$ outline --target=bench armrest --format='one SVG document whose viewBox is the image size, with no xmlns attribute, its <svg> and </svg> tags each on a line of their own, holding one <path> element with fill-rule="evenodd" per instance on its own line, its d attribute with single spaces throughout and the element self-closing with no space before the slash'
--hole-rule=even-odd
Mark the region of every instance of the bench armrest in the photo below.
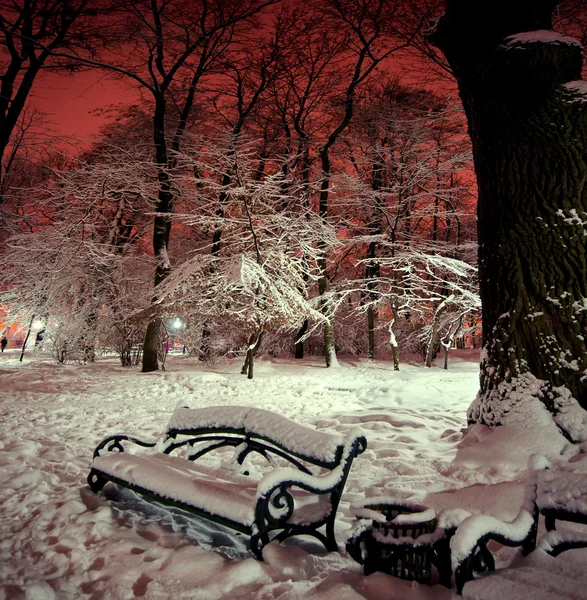
<svg viewBox="0 0 587 600">
<path fill-rule="evenodd" d="M 523 507 L 512 522 L 505 522 L 488 515 L 474 515 L 467 518 L 461 523 L 450 543 L 452 563 L 457 591 L 460 594 L 465 583 L 473 579 L 475 574 L 495 570 L 495 562 L 491 553 L 487 548 L 488 541 L 494 540 L 503 545 L 512 547 L 519 546 L 525 547 L 529 540 L 534 540 L 536 527 L 536 516 L 533 511 Z"/>
<path fill-rule="evenodd" d="M 587 533 L 575 531 L 569 532 L 560 532 L 552 530 L 548 532 L 538 541 L 537 548 L 554 557 L 570 549 L 578 549 L 587 547 Z"/>
<path fill-rule="evenodd" d="M 343 488 L 352 463 L 355 457 L 366 449 L 367 443 L 365 437 L 358 428 L 350 431 L 346 440 L 340 464 L 326 474 L 320 475 L 315 475 L 290 467 L 278 468 L 267 474 L 260 480 L 257 489 L 257 501 L 271 496 L 278 489 L 284 489 L 295 486 L 312 493 L 321 494 L 333 492 L 339 487 Z"/>
<path fill-rule="evenodd" d="M 124 447 L 122 443 L 124 441 L 128 441 L 143 447 L 154 447 L 157 442 L 148 442 L 126 434 L 116 434 L 106 438 L 100 442 L 94 451 L 93 455 L 93 459 L 100 456 L 101 451 L 105 450 L 108 452 L 124 452 Z"/>
<path fill-rule="evenodd" d="M 262 548 L 269 541 L 268 532 L 275 529 L 283 530 L 276 538 L 281 540 L 288 536 L 303 533 L 314 535 L 323 543 L 328 550 L 335 550 L 337 546 L 334 537 L 334 519 L 348 470 L 340 465 L 325 475 L 312 475 L 288 467 L 276 469 L 262 478 L 258 484 L 256 497 L 255 518 L 251 540 L 251 549 L 261 558 Z M 320 515 L 315 515 L 306 522 L 293 525 L 290 520 L 297 505 L 291 488 L 298 488 L 315 495 L 329 495 L 329 508 Z M 326 523 L 326 535 L 321 534 L 317 530 Z"/>
<path fill-rule="evenodd" d="M 270 496 L 277 488 L 295 486 L 310 492 L 318 494 L 331 492 L 341 480 L 344 474 L 342 466 L 338 466 L 326 475 L 314 475 L 302 472 L 297 469 L 288 467 L 278 468 L 267 474 L 260 480 L 257 489 L 257 499 Z"/>
</svg>

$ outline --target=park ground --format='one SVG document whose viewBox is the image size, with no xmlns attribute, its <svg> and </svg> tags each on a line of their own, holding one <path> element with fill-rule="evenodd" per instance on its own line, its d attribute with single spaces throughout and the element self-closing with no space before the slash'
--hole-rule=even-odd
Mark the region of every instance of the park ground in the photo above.
<svg viewBox="0 0 587 600">
<path fill-rule="evenodd" d="M 171 354 L 165 371 L 146 374 L 121 367 L 115 356 L 104 357 L 91 365 L 57 365 L 41 355 L 30 354 L 21 364 L 15 350 L 0 356 L 0 600 L 105 599 L 119 600 L 132 598 L 214 600 L 224 598 L 354 600 L 444 600 L 452 597 L 455 590 L 406 582 L 378 572 L 367 577 L 346 552 L 344 543 L 355 523 L 349 504 L 380 495 L 416 500 L 437 509 L 459 508 L 511 521 L 522 504 L 528 457 L 537 452 L 554 458 L 564 450 L 548 429 L 533 425 L 493 430 L 477 425 L 466 431 L 466 410 L 476 393 L 478 382 L 478 355 L 464 352 L 452 358 L 448 372 L 436 365 L 429 369 L 408 360 L 397 373 L 388 361 L 342 360 L 339 368 L 325 369 L 320 358 L 258 360 L 253 381 L 240 375 L 240 362 L 233 358 L 206 368 L 187 356 Z M 369 449 L 354 462 L 339 511 L 336 532 L 341 552 L 325 554 L 311 544 L 268 545 L 262 563 L 247 555 L 243 541 L 202 521 L 164 511 L 108 486 L 105 494 L 94 495 L 85 483 L 94 447 L 108 434 L 125 432 L 155 441 L 178 403 L 189 401 L 190 406 L 247 405 L 273 410 L 319 430 L 344 433 L 356 425 L 364 428 Z M 498 566 L 508 565 L 517 550 L 506 548 L 496 551 Z M 582 570 L 587 562 L 582 550 L 573 559 Z"/>
</svg>

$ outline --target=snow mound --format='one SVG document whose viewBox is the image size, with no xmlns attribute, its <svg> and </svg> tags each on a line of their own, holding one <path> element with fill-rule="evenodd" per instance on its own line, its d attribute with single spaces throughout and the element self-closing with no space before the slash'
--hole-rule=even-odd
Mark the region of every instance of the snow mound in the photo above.
<svg viewBox="0 0 587 600">
<path fill-rule="evenodd" d="M 505 39 L 506 43 L 501 47 L 509 47 L 522 45 L 526 44 L 541 43 L 558 44 L 578 46 L 581 47 L 581 43 L 575 38 L 557 33 L 551 30 L 536 30 L 534 31 L 523 32 L 509 36 Z"/>
<path fill-rule="evenodd" d="M 563 87 L 571 94 L 570 102 L 587 102 L 587 81 L 581 80 L 577 80 L 566 83 Z"/>
</svg>

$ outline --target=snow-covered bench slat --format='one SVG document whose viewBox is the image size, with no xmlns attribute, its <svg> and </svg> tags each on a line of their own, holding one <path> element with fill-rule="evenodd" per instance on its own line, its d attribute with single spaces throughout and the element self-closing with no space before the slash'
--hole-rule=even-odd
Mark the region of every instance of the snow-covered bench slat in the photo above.
<svg viewBox="0 0 587 600">
<path fill-rule="evenodd" d="M 251 437 L 271 444 L 273 448 L 281 449 L 286 454 L 285 458 L 293 463 L 290 457 L 294 456 L 315 465 L 330 469 L 339 464 L 344 444 L 344 436 L 316 431 L 283 416 L 267 410 L 248 407 L 232 406 L 218 406 L 198 409 L 182 407 L 175 410 L 167 427 L 166 433 L 169 444 L 173 445 L 172 439 L 178 436 L 188 436 L 220 433 Z M 280 454 L 273 449 L 273 454 Z"/>
<path fill-rule="evenodd" d="M 546 470 L 539 473 L 537 478 L 536 503 L 539 513 L 545 517 L 545 526 L 548 532 L 556 529 L 556 520 L 560 520 L 578 523 L 587 524 L 587 473 L 580 473 L 561 470 Z"/>
<path fill-rule="evenodd" d="M 178 408 L 173 414 L 162 439 L 157 444 L 123 434 L 108 437 L 97 446 L 88 480 L 91 489 L 97 493 L 109 481 L 130 489 L 144 496 L 208 519 L 250 536 L 249 547 L 260 560 L 263 547 L 273 539 L 281 541 L 291 536 L 308 534 L 316 537 L 330 551 L 338 549 L 333 531 L 336 512 L 353 459 L 366 449 L 366 441 L 360 429 L 351 430 L 346 437 L 317 431 L 272 412 L 248 407 L 225 406 L 198 409 Z M 258 453 L 266 458 L 271 469 L 258 480 L 225 467 L 205 465 L 197 462 L 202 456 L 226 447 L 234 447 L 236 463 L 241 466 L 250 453 Z M 156 449 L 138 454 L 125 452 L 126 442 Z M 278 466 L 274 457 L 284 459 L 290 466 Z M 181 449 L 185 456 L 175 455 Z"/>
</svg>

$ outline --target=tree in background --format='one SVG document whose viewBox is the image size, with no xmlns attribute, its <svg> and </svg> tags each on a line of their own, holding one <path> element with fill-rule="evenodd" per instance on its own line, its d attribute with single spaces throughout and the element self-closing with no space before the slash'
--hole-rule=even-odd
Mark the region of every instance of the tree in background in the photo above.
<svg viewBox="0 0 587 600">
<path fill-rule="evenodd" d="M 439 97 L 424 90 L 405 87 L 392 80 L 385 84 L 373 85 L 362 94 L 357 104 L 356 119 L 346 140 L 354 173 L 339 177 L 337 184 L 339 200 L 343 205 L 346 219 L 352 219 L 352 227 L 360 234 L 348 237 L 356 263 L 363 266 L 366 285 L 360 304 L 366 308 L 369 345 L 368 356 L 372 361 L 375 355 L 376 303 L 381 267 L 380 259 L 393 258 L 400 251 L 412 248 L 418 252 L 435 252 L 455 258 L 459 257 L 459 247 L 468 233 L 461 221 L 471 215 L 466 201 L 468 190 L 462 179 L 470 164 L 468 147 L 463 142 L 463 133 L 458 113 Z"/>
<path fill-rule="evenodd" d="M 7 152 L 11 145 L 15 148 L 19 147 L 21 141 L 12 139 L 17 131 L 23 132 L 30 123 L 31 110 L 28 116 L 23 114 L 33 85 L 42 69 L 49 68 L 70 71 L 79 67 L 78 58 L 92 56 L 95 52 L 98 38 L 103 38 L 105 21 L 102 17 L 106 4 L 84 0 L 1 0 L 0 8 L 0 192 L 5 190 L 3 183 L 5 170 L 9 169 L 14 152 Z M 59 55 L 67 52 L 67 59 Z M 4 197 L 0 193 L 0 204 Z"/>
<path fill-rule="evenodd" d="M 282 162 L 284 185 L 288 181 L 290 173 L 294 173 L 299 182 L 299 209 L 306 214 L 313 203 L 311 197 L 314 190 L 311 182 L 317 177 L 315 165 L 318 161 L 318 149 L 327 129 L 336 115 L 334 107 L 340 105 L 335 100 L 340 92 L 341 69 L 346 47 L 346 39 L 335 29 L 325 23 L 319 5 L 292 12 L 292 20 L 296 25 L 296 30 L 292 32 L 293 42 L 290 46 L 290 51 L 281 57 L 279 68 L 279 76 L 272 86 L 267 111 L 282 131 L 283 145 L 282 155 L 288 159 Z M 306 318 L 295 335 L 295 358 L 300 359 L 304 357 L 305 336 L 311 323 Z M 290 201 L 295 201 L 290 195 Z"/>
<path fill-rule="evenodd" d="M 386 331 L 381 350 L 389 352 L 388 329 L 404 349 L 438 338 L 429 348 L 435 353 L 451 335 L 450 321 L 459 302 L 443 302 L 451 296 L 435 256 L 461 260 L 460 241 L 471 239 L 463 217 L 466 212 L 465 190 L 459 181 L 462 149 L 453 141 L 454 117 L 446 102 L 425 91 L 396 86 L 391 93 L 385 86 L 396 63 L 389 54 L 403 51 L 424 20 L 409 13 L 412 3 L 388 5 L 377 0 L 323 0 L 304 12 L 290 6 L 259 20 L 257 14 L 272 2 L 236 0 L 212 0 L 187 6 L 183 0 L 146 5 L 128 0 L 113 5 L 107 48 L 126 51 L 77 60 L 136 82 L 145 94 L 103 131 L 101 143 L 79 160 L 69 158 L 40 165 L 43 178 L 23 176 L 36 171 L 18 163 L 5 214 L 32 236 L 10 242 L 17 256 L 10 269 L 11 285 L 21 280 L 24 290 L 43 280 L 52 291 L 51 302 L 41 294 L 36 297 L 46 315 L 80 315 L 79 323 L 64 337 L 81 339 L 90 359 L 93 345 L 119 346 L 127 358 L 138 331 L 149 321 L 144 369 L 158 368 L 159 328 L 169 319 L 186 319 L 180 335 L 202 351 L 209 345 L 213 357 L 249 345 L 269 328 L 279 334 L 266 337 L 262 352 L 282 353 L 287 345 L 286 331 L 296 322 L 296 357 L 305 344 L 311 355 L 325 351 L 318 329 L 326 320 L 316 312 L 322 283 L 334 293 L 356 288 L 335 314 L 328 311 L 342 353 L 375 355 L 376 331 Z M 215 288 L 236 294 L 209 310 L 214 294 L 193 286 L 185 298 L 167 294 L 164 282 L 173 263 L 185 274 L 192 265 L 208 269 Z M 400 288 L 407 299 L 411 283 L 404 266 L 389 261 L 404 252 L 420 253 L 410 263 L 434 289 L 420 307 L 400 312 Z M 272 316 L 261 290 L 274 280 L 271 296 L 295 283 L 287 295 L 298 308 L 282 317 Z M 113 223 L 120 212 L 121 237 L 129 225 L 140 226 L 141 235 L 121 244 L 109 242 L 104 223 Z M 134 260 L 138 266 L 136 299 L 119 285 Z M 144 270 L 153 264 L 158 285 L 145 305 Z M 71 273 L 70 285 L 60 288 L 51 277 Z M 251 320 L 235 317 L 231 326 L 227 315 L 258 315 Z M 153 225 L 153 251 L 144 241 Z M 72 61 L 65 49 L 52 57 Z M 380 86 L 373 83 L 376 72 L 384 79 Z M 119 342 L 108 332 L 118 326 Z M 50 249 L 51 234 L 60 244 Z M 228 272 L 233 286 L 223 286 Z"/>
<path fill-rule="evenodd" d="M 36 224 L 30 231 L 9 238 L 1 279 L 4 286 L 11 286 L 0 296 L 21 318 L 36 315 L 49 325 L 47 338 L 53 345 L 54 355 L 59 362 L 75 359 L 90 362 L 94 360 L 96 342 L 118 348 L 124 365 L 135 339 L 136 320 L 133 316 L 148 307 L 149 301 L 146 275 L 152 262 L 140 247 L 150 220 L 148 215 L 154 206 L 157 192 L 157 180 L 153 163 L 142 151 L 143 146 L 115 147 L 104 143 L 63 171 L 53 170 L 53 176 L 31 201 L 30 218 L 36 217 Z"/>
<path fill-rule="evenodd" d="M 253 372 L 253 349 L 258 348 L 265 333 L 299 327 L 301 321 L 311 317 L 319 324 L 324 318 L 315 309 L 308 293 L 308 284 L 318 279 L 318 241 L 331 245 L 337 243 L 334 231 L 324 225 L 315 213 L 300 211 L 297 206 L 298 182 L 291 180 L 284 187 L 283 170 L 277 160 L 273 159 L 272 170 L 259 178 L 254 142 L 249 150 L 243 138 L 236 149 L 230 139 L 225 147 L 208 138 L 205 152 L 201 151 L 197 158 L 186 154 L 182 158 L 182 164 L 199 173 L 212 175 L 201 179 L 190 189 L 192 181 L 185 178 L 174 178 L 174 186 L 186 186 L 182 195 L 190 211 L 175 218 L 196 228 L 223 232 L 223 251 L 221 255 L 209 252 L 209 240 L 190 258 L 183 262 L 160 288 L 160 309 L 170 315 L 180 313 L 196 331 L 202 323 L 230 322 L 233 338 L 240 330 L 248 334 L 246 371 L 251 379 Z M 224 170 L 228 156 L 232 165 L 232 176 L 230 184 L 214 176 L 216 172 Z"/>
<path fill-rule="evenodd" d="M 271 38 L 260 50 L 251 46 L 243 48 L 234 59 L 223 64 L 223 74 L 218 76 L 219 84 L 214 89 L 213 101 L 217 114 L 225 128 L 228 144 L 225 155 L 214 167 L 217 171 L 220 184 L 218 188 L 219 200 L 213 203 L 216 208 L 217 224 L 212 231 L 211 255 L 215 260 L 221 256 L 223 241 L 223 232 L 222 225 L 225 212 L 224 206 L 229 202 L 231 186 L 238 175 L 238 156 L 241 139 L 246 127 L 259 116 L 259 112 L 269 86 L 276 80 L 278 73 L 279 57 L 288 50 L 288 31 L 292 21 L 286 16 L 278 16 Z M 258 163 L 255 173 L 255 179 L 259 182 L 263 177 L 268 154 L 269 132 L 266 124 L 260 144 L 256 149 Z M 199 358 L 206 361 L 210 358 L 209 345 L 209 338 L 212 333 L 208 325 L 204 323 Z M 191 149 L 197 161 L 189 165 L 197 179 L 202 169 L 207 170 L 209 165 L 198 165 L 197 160 L 198 151 L 192 144 Z M 210 265 L 212 277 L 214 273 L 214 260 Z M 198 179 L 198 186 L 203 185 L 203 181 Z"/>
<path fill-rule="evenodd" d="M 327 220 L 329 216 L 329 201 L 332 173 L 331 151 L 351 122 L 355 111 L 355 97 L 361 84 L 365 82 L 381 63 L 410 43 L 398 37 L 398 32 L 406 23 L 404 16 L 404 6 L 400 3 L 389 3 L 382 0 L 325 0 L 322 9 L 324 19 L 344 36 L 345 43 L 349 50 L 349 56 L 343 63 L 346 76 L 340 100 L 343 109 L 318 150 L 321 168 L 321 182 L 318 211 L 322 219 Z M 336 363 L 334 332 L 333 323 L 329 320 L 324 323 L 324 351 L 327 368 Z M 321 275 L 318 286 L 320 296 L 324 296 L 327 290 L 327 257 L 325 247 L 320 262 Z M 423 21 L 419 21 L 409 34 L 414 38 L 421 29 Z"/>
<path fill-rule="evenodd" d="M 152 141 L 159 182 L 158 199 L 153 224 L 153 252 L 156 262 L 154 283 L 156 287 L 169 275 L 171 268 L 168 254 L 175 194 L 171 185 L 170 172 L 175 168 L 175 157 L 180 150 L 183 138 L 194 111 L 204 78 L 216 71 L 235 46 L 248 40 L 250 27 L 258 25 L 256 18 L 265 7 L 275 4 L 280 0 L 202 0 L 198 2 L 183 0 L 144 3 L 138 0 L 114 0 L 112 12 L 118 19 L 110 37 L 111 48 L 124 49 L 119 53 L 123 58 L 109 56 L 110 60 L 78 59 L 84 65 L 96 67 L 129 79 L 145 92 L 152 121 Z M 157 370 L 160 321 L 155 317 L 148 326 L 143 347 L 143 372 Z M 60 57 L 71 58 L 68 53 L 59 53 Z"/>
<path fill-rule="evenodd" d="M 524 408 L 515 405 L 529 396 L 542 402 L 571 439 L 585 416 L 577 407 L 587 408 L 587 191 L 584 184 L 587 177 L 587 83 L 581 80 L 582 54 L 578 41 L 552 32 L 552 18 L 556 0 L 495 0 L 471 3 L 467 0 L 446 0 L 446 10 L 429 37 L 445 55 L 458 82 L 460 96 L 467 116 L 479 191 L 478 208 L 479 268 L 484 344 L 479 395 L 469 411 L 470 421 L 494 425 L 501 423 L 506 412 Z"/>
</svg>

